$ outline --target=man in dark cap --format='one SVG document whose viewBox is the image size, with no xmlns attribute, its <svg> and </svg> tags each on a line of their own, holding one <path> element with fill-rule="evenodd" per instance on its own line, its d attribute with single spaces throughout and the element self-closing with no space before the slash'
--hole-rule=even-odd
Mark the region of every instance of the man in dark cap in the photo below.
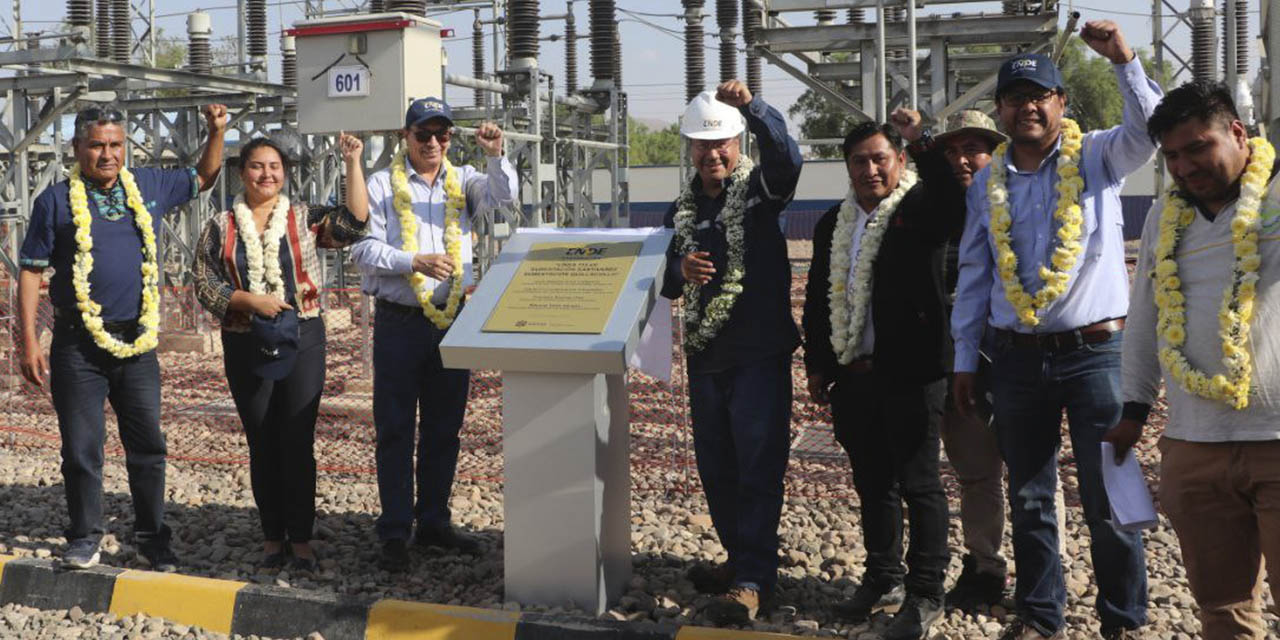
<svg viewBox="0 0 1280 640">
<path fill-rule="evenodd" d="M 1123 124 L 1084 135 L 1073 121 L 1063 117 L 1068 102 L 1061 74 L 1048 56 L 1020 54 L 1002 64 L 995 93 L 999 119 L 1013 143 L 999 146 L 990 165 L 977 174 L 967 195 L 968 216 L 960 247 L 959 278 L 951 326 L 956 348 L 953 394 L 959 413 L 972 412 L 980 344 L 990 325 L 994 339 L 981 351 L 990 355 L 996 435 L 1009 472 L 1018 619 L 1002 636 L 1011 639 L 1062 637 L 1066 596 L 1054 499 L 1062 411 L 1066 409 L 1098 589 L 1096 603 L 1104 639 L 1130 637 L 1146 622 L 1146 571 L 1141 535 L 1116 528 L 1102 481 L 1101 438 L 1121 418 L 1120 346 L 1129 301 L 1119 194 L 1125 177 L 1146 163 L 1155 151 L 1144 124 L 1162 96 L 1112 21 L 1086 23 L 1080 35 L 1095 52 L 1112 61 L 1125 104 Z"/>
</svg>

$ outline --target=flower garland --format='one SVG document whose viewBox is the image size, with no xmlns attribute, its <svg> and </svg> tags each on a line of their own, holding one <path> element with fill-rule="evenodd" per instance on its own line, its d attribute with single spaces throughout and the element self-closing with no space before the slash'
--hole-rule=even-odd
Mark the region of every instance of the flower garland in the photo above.
<svg viewBox="0 0 1280 640">
<path fill-rule="evenodd" d="M 1252 374 L 1251 358 L 1247 350 L 1261 258 L 1258 251 L 1259 207 L 1275 157 L 1275 149 L 1263 137 L 1249 140 L 1251 157 L 1241 181 L 1241 193 L 1231 225 L 1233 250 L 1235 259 L 1231 283 L 1225 288 L 1218 317 L 1224 365 L 1227 373 L 1211 375 L 1192 367 L 1180 349 L 1186 342 L 1185 315 L 1185 298 L 1180 289 L 1176 251 L 1181 231 L 1194 220 L 1196 213 L 1192 206 L 1171 187 L 1166 193 L 1159 223 L 1159 233 L 1155 251 L 1154 298 L 1157 309 L 1157 333 L 1165 344 L 1159 351 L 1158 358 L 1169 374 L 1187 392 L 1212 400 L 1220 401 L 1237 410 L 1247 408 Z"/>
<path fill-rule="evenodd" d="M 267 293 L 283 299 L 286 293 L 278 256 L 282 239 L 286 231 L 290 202 L 286 196 L 278 195 L 264 234 L 260 235 L 257 230 L 252 211 L 246 204 L 242 195 L 237 195 L 234 201 L 232 210 L 240 239 L 245 248 L 248 276 L 248 290 L 255 294 Z M 271 256 L 271 260 L 265 260 L 263 256 Z"/>
<path fill-rule="evenodd" d="M 1044 285 L 1032 296 L 1025 291 L 1017 273 L 1018 258 L 1011 246 L 1010 230 L 1012 223 L 1009 207 L 1006 170 L 1003 161 L 1008 145 L 1004 142 L 995 149 L 987 186 L 990 209 L 990 231 L 995 247 L 996 267 L 1007 297 L 1021 323 L 1032 328 L 1040 323 L 1037 313 L 1065 293 L 1072 269 L 1083 250 L 1081 242 L 1083 218 L 1079 202 L 1084 186 L 1079 170 L 1082 136 L 1078 123 L 1065 117 L 1062 121 L 1062 142 L 1057 162 L 1058 186 L 1057 207 L 1052 217 L 1060 224 L 1056 234 L 1061 244 L 1053 251 L 1051 259 L 1052 268 L 1041 265 L 1038 273 Z"/>
<path fill-rule="evenodd" d="M 142 238 L 141 289 L 141 305 L 138 323 L 140 332 L 132 343 L 123 342 L 104 329 L 104 322 L 101 317 L 101 305 L 92 300 L 89 279 L 94 263 L 92 254 L 93 242 L 91 231 L 92 219 L 80 167 L 72 168 L 69 179 L 69 201 L 71 206 L 77 249 L 72 268 L 72 284 L 83 324 L 99 347 L 117 358 L 123 359 L 143 354 L 156 348 L 158 344 L 159 304 L 157 251 L 151 213 L 146 208 L 134 177 L 127 169 L 121 168 L 118 178 L 125 190 L 127 204 L 134 213 L 134 221 Z"/>
<path fill-rule="evenodd" d="M 917 182 L 917 174 L 908 170 L 903 172 L 896 188 L 876 206 L 867 224 L 860 243 L 850 285 L 851 247 L 855 230 L 854 223 L 856 216 L 854 206 L 856 195 L 851 189 L 839 210 L 831 247 L 829 282 L 830 321 L 832 329 L 831 342 L 840 364 L 849 364 L 859 353 L 871 294 L 874 266 L 889 220 L 906 194 Z"/>
<path fill-rule="evenodd" d="M 749 184 L 749 176 L 755 164 L 744 154 L 730 177 L 731 182 L 720 217 L 724 226 L 728 250 L 726 271 L 721 281 L 721 290 L 703 308 L 699 308 L 701 285 L 688 280 L 684 286 L 685 313 L 685 346 L 688 351 L 700 351 L 713 339 L 726 321 L 743 287 L 741 282 L 744 277 L 745 234 L 743 225 L 746 195 Z M 674 220 L 675 236 L 682 256 L 700 250 L 693 237 L 696 209 L 691 184 L 686 184 L 677 200 Z"/>
<path fill-rule="evenodd" d="M 429 277 L 415 271 L 406 276 L 417 298 L 425 316 L 439 329 L 448 329 L 456 316 L 462 294 L 463 267 L 461 253 L 461 237 L 460 216 L 465 204 L 465 196 L 462 190 L 460 174 L 446 158 L 443 162 L 442 169 L 445 173 L 446 210 L 443 237 L 446 254 L 456 267 L 450 278 L 450 287 L 445 308 L 442 312 L 431 301 L 434 290 Z M 393 201 L 401 229 L 401 249 L 417 255 L 419 247 L 417 239 L 418 221 L 412 210 L 412 196 L 405 168 L 405 153 L 403 147 L 397 151 L 391 166 L 391 184 L 394 196 Z"/>
</svg>

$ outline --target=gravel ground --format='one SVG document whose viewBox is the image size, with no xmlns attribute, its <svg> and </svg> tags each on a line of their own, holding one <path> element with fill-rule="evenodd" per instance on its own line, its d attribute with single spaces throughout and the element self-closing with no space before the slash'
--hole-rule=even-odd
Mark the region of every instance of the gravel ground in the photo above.
<svg viewBox="0 0 1280 640">
<path fill-rule="evenodd" d="M 170 521 L 176 532 L 174 544 L 184 573 L 315 590 L 517 610 L 519 605 L 502 602 L 501 485 L 469 479 L 459 480 L 452 502 L 456 521 L 484 541 L 479 559 L 415 551 L 413 572 L 393 575 L 377 568 L 372 528 L 378 502 L 372 477 L 323 475 L 320 480 L 318 536 L 321 567 L 317 574 L 262 573 L 255 569 L 260 537 L 245 468 L 174 461 L 169 468 Z M 826 613 L 829 605 L 852 592 L 861 571 L 857 509 L 846 500 L 790 498 L 783 515 L 781 581 L 776 610 L 755 624 L 756 629 L 829 637 L 874 638 L 887 619 L 883 616 L 859 627 L 836 622 Z M 629 591 L 607 616 L 620 619 L 668 620 L 699 625 L 707 597 L 696 594 L 682 575 L 690 560 L 723 560 L 726 554 L 713 535 L 702 496 L 639 491 L 633 496 L 632 534 L 635 572 Z M 7 451 L 0 459 L 0 503 L 15 506 L 0 511 L 0 552 L 24 556 L 48 557 L 60 553 L 65 516 L 56 453 Z M 1191 639 L 1198 633 L 1193 600 L 1187 591 L 1173 531 L 1164 523 L 1147 537 L 1152 620 L 1145 637 Z M 194 637 L 190 630 L 145 620 L 120 620 L 92 614 L 73 621 L 74 614 L 9 608 L 0 610 L 0 637 L 61 638 L 101 627 L 100 637 L 132 637 L 139 623 L 148 638 Z M 1069 508 L 1066 539 L 1071 562 L 1068 574 L 1070 638 L 1096 638 L 1098 625 L 1090 603 L 1097 591 L 1091 580 L 1087 548 L 1088 536 L 1078 508 Z M 138 568 L 127 534 L 131 519 L 123 464 L 111 458 L 105 468 L 107 527 L 103 563 Z M 935 629 L 935 638 L 974 638 L 992 635 L 1009 616 L 1007 605 L 977 616 L 950 614 Z M 1066 484 L 1069 504 L 1073 502 L 1075 481 L 1069 475 Z M 958 548 L 958 522 L 952 522 L 952 546 Z M 1141 452 L 1150 467 L 1153 446 Z M 953 579 L 960 567 L 956 556 L 950 574 Z"/>
</svg>

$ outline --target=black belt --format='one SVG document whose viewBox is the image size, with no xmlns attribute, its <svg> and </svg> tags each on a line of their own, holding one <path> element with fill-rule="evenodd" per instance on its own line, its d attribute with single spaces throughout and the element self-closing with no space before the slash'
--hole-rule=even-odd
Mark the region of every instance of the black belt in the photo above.
<svg viewBox="0 0 1280 640">
<path fill-rule="evenodd" d="M 1021 333 L 997 328 L 995 332 L 997 338 L 1017 346 L 1035 348 L 1048 353 L 1057 353 L 1074 350 L 1082 346 L 1104 342 L 1125 327 L 1125 318 L 1121 317 L 1096 323 L 1068 331 L 1054 333 L 1034 334 Z"/>
<path fill-rule="evenodd" d="M 871 357 L 866 357 L 862 358 L 856 359 L 842 367 L 848 372 L 854 374 L 865 374 L 870 373 L 873 369 L 873 362 Z"/>
<path fill-rule="evenodd" d="M 55 307 L 54 312 L 55 321 L 67 322 L 77 328 L 84 328 L 82 313 L 78 309 Z M 103 321 L 103 328 L 106 332 L 114 334 L 126 334 L 136 331 L 139 327 L 137 319 L 122 321 Z"/>
</svg>

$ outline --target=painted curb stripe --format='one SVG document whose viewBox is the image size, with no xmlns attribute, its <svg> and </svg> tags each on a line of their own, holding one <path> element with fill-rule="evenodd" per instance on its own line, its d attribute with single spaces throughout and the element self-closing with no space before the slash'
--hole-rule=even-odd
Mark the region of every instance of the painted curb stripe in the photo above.
<svg viewBox="0 0 1280 640">
<path fill-rule="evenodd" d="M 249 584 L 237 592 L 231 633 L 246 637 L 259 636 L 282 638 L 304 636 L 312 632 L 318 632 L 327 640 L 363 640 L 370 603 L 374 600 L 326 592 L 304 591 L 264 585 Z"/>
<path fill-rule="evenodd" d="M 54 609 L 65 610 L 79 606 L 84 612 L 103 612 L 108 609 L 116 575 L 120 573 L 119 569 L 100 566 L 85 570 L 66 570 L 58 568 L 50 561 L 27 558 L 14 558 L 6 561 L 0 583 L 0 605 L 13 603 L 46 610 Z"/>
<path fill-rule="evenodd" d="M 0 555 L 0 584 L 3 584 L 4 568 L 5 564 L 10 561 L 17 558 L 14 556 L 4 555 Z"/>
<path fill-rule="evenodd" d="M 365 640 L 514 640 L 520 613 L 465 607 L 426 604 L 395 600 L 380 600 L 370 608 L 365 636 Z"/>
<path fill-rule="evenodd" d="M 171 574 L 131 570 L 117 575 L 109 612 L 120 617 L 142 613 L 225 634 L 231 633 L 236 594 L 246 583 Z"/>
</svg>

